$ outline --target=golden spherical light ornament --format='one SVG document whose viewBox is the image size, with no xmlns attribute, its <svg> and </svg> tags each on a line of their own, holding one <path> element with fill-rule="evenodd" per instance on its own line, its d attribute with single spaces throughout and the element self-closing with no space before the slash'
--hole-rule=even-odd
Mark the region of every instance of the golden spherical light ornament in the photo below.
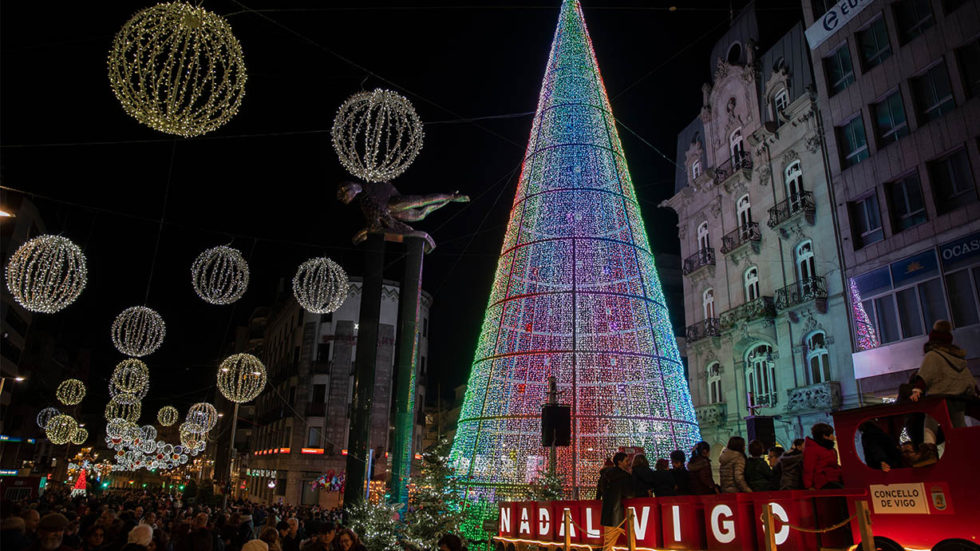
<svg viewBox="0 0 980 551">
<path fill-rule="evenodd" d="M 54 235 L 42 235 L 28 241 L 19 247 L 10 258 L 6 268 L 6 284 L 14 299 L 27 310 L 39 313 L 54 313 L 64 308 L 76 300 L 87 283 L 87 270 L 85 257 L 80 248 L 67 238 Z"/>
<path fill-rule="evenodd" d="M 218 413 L 216 409 L 212 404 L 205 402 L 201 402 L 193 405 L 189 408 L 186 418 L 187 422 L 201 426 L 205 432 L 213 429 L 217 422 L 218 418 Z"/>
<path fill-rule="evenodd" d="M 161 426 L 172 426 L 177 421 L 179 414 L 177 409 L 170 405 L 162 407 L 158 412 L 157 419 Z"/>
<path fill-rule="evenodd" d="M 253 400 L 264 389 L 266 382 L 266 368 L 256 356 L 245 353 L 231 355 L 223 361 L 219 367 L 217 375 L 217 387 L 226 399 L 236 403 L 243 403 Z"/>
<path fill-rule="evenodd" d="M 241 46 L 227 21 L 216 14 L 186 2 L 168 2 L 149 7 L 135 14 L 116 34 L 108 59 L 109 82 L 125 112 L 143 124 L 161 132 L 187 137 L 202 135 L 223 126 L 237 113 L 242 101 L 247 77 Z"/>
<path fill-rule="evenodd" d="M 71 443 L 77 445 L 82 445 L 88 438 L 89 434 L 87 429 L 82 427 L 78 427 L 71 439 Z"/>
<path fill-rule="evenodd" d="M 129 356 L 140 357 L 151 354 L 161 346 L 166 332 L 165 324 L 160 314 L 150 308 L 142 306 L 135 306 L 126 309 L 117 316 L 112 325 L 111 330 L 112 339 L 117 350 Z"/>
<path fill-rule="evenodd" d="M 79 427 L 76 420 L 70 416 L 63 414 L 54 417 L 48 422 L 45 433 L 52 444 L 59 445 L 65 444 L 71 441 Z"/>
<path fill-rule="evenodd" d="M 149 370 L 147 365 L 143 361 L 133 358 L 127 358 L 116 365 L 110 378 L 110 385 L 115 387 L 115 391 L 122 392 L 137 393 L 147 387 L 149 382 Z"/>
<path fill-rule="evenodd" d="M 346 272 L 336 263 L 327 257 L 319 257 L 307 261 L 300 265 L 292 281 L 294 295 L 297 301 L 304 310 L 316 314 L 324 314 L 334 312 L 342 306 L 348 296 L 349 288 L 349 282 Z"/>
<path fill-rule="evenodd" d="M 114 419 L 123 419 L 132 423 L 136 423 L 141 415 L 141 401 L 131 399 L 131 395 L 117 395 L 108 402 L 105 409 L 105 418 L 110 421 Z"/>
<path fill-rule="evenodd" d="M 246 261 L 238 250 L 225 246 L 219 246 L 204 251 L 195 260 L 191 268 L 192 284 L 196 293 L 205 301 L 217 305 L 225 305 L 233 303 L 242 297 L 246 290 L 249 280 L 249 269 Z"/>
<path fill-rule="evenodd" d="M 62 381 L 56 389 L 56 397 L 62 404 L 70 406 L 79 404 L 84 398 L 86 394 L 86 387 L 81 380 L 71 378 Z"/>
<path fill-rule="evenodd" d="M 421 121 L 410 101 L 399 94 L 389 90 L 377 89 L 370 92 L 361 92 L 350 97 L 339 108 L 334 120 L 331 133 L 333 147 L 341 163 L 352 175 L 370 182 L 388 181 L 402 174 L 414 160 L 422 146 L 424 134 Z"/>
</svg>

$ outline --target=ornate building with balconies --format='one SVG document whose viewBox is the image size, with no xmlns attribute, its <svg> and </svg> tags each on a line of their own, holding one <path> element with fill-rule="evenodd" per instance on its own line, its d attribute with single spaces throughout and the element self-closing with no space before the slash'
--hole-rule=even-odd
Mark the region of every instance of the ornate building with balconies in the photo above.
<svg viewBox="0 0 980 551">
<path fill-rule="evenodd" d="M 760 51 L 766 40 L 752 7 L 742 12 L 714 48 L 711 63 L 713 80 L 702 87 L 702 107 L 699 116 L 679 135 L 675 195 L 662 204 L 678 213 L 684 278 L 684 294 L 690 386 L 703 438 L 712 444 L 712 454 L 719 453 L 731 435 L 747 436 L 745 418 L 751 414 L 775 417 L 776 442 L 788 447 L 794 438 L 805 436 L 815 422 L 830 422 L 829 412 L 857 402 L 851 360 L 851 345 L 826 164 L 813 91 L 813 77 L 800 22 Z"/>
</svg>

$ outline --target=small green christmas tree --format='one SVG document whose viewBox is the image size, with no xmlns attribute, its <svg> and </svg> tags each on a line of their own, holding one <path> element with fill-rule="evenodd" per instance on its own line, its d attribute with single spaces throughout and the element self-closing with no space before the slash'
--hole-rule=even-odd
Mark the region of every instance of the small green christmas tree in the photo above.
<svg viewBox="0 0 980 551">
<path fill-rule="evenodd" d="M 552 474 L 544 471 L 540 471 L 537 478 L 532 481 L 525 492 L 527 501 L 555 501 L 565 499 L 564 482 L 564 478 L 560 475 L 556 473 Z"/>
<path fill-rule="evenodd" d="M 349 508 L 349 524 L 360 537 L 363 544 L 370 551 L 403 551 L 400 541 L 401 524 L 398 520 L 398 511 L 403 506 L 399 504 L 373 503 L 362 501 Z"/>
<path fill-rule="evenodd" d="M 445 534 L 454 534 L 462 537 L 459 526 L 465 518 L 462 509 L 462 489 L 455 471 L 449 464 L 449 455 L 451 443 L 447 440 L 442 440 L 422 454 L 420 474 L 411 481 L 414 487 L 409 500 L 409 507 L 404 516 L 405 530 L 405 543 L 415 549 L 426 551 L 438 549 L 438 541 Z"/>
</svg>

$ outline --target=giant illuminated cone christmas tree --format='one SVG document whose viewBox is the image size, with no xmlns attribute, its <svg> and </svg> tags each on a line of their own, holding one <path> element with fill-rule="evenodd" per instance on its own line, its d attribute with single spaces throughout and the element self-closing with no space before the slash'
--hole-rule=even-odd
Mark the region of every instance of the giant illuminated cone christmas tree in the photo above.
<svg viewBox="0 0 980 551">
<path fill-rule="evenodd" d="M 563 2 L 519 181 L 450 457 L 468 489 L 468 501 L 485 504 L 517 496 L 546 466 L 548 451 L 541 446 L 540 419 L 549 376 L 555 376 L 564 402 L 572 405 L 572 445 L 558 452 L 558 469 L 569 487 L 589 488 L 582 496 L 591 498 L 602 461 L 623 446 L 642 446 L 652 458 L 665 457 L 674 449 L 689 451 L 700 435 L 658 275 L 614 120 L 578 0 Z"/>
</svg>

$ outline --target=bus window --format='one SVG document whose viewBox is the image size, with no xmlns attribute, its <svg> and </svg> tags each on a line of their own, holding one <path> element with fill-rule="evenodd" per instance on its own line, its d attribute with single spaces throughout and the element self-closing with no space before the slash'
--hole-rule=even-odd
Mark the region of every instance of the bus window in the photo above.
<svg viewBox="0 0 980 551">
<path fill-rule="evenodd" d="M 911 413 L 876 418 L 863 422 L 855 433 L 855 449 L 859 457 L 867 466 L 887 472 L 892 469 L 922 467 L 936 463 L 943 456 L 945 445 L 943 431 L 934 417 L 923 413 Z"/>
</svg>

